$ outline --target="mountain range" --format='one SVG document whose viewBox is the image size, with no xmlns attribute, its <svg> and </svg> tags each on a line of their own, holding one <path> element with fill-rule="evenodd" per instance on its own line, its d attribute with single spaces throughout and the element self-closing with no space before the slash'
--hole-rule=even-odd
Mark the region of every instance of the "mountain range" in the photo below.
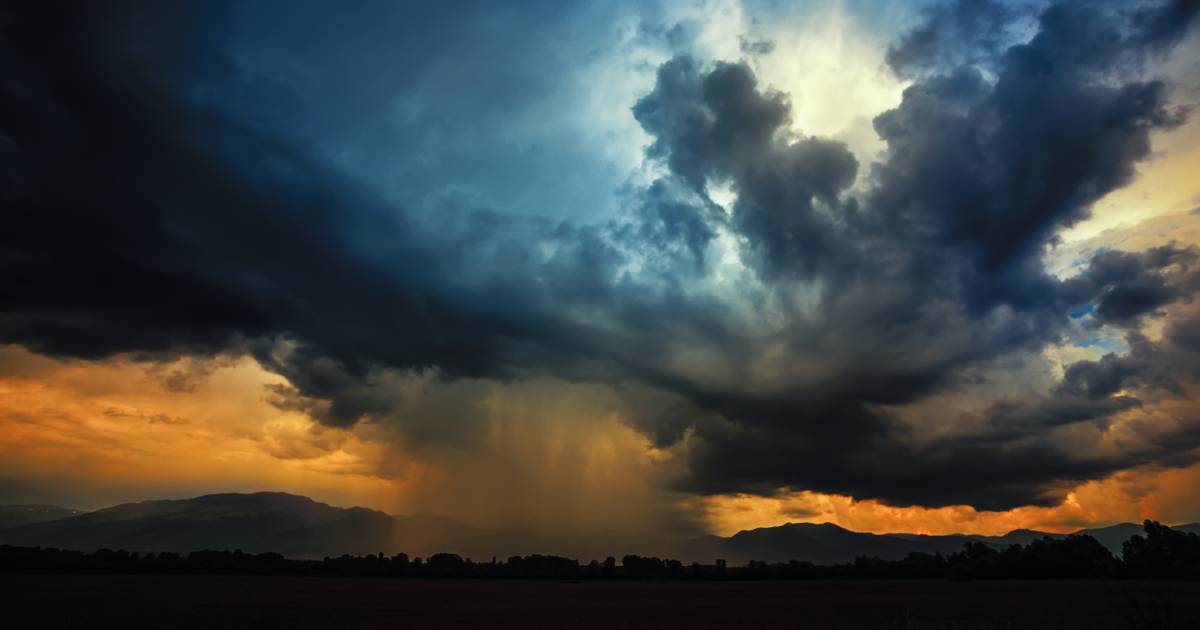
<svg viewBox="0 0 1200 630">
<path fill-rule="evenodd" d="M 710 562 L 719 557 L 738 565 L 750 560 L 781 562 L 794 559 L 822 564 L 849 562 L 862 555 L 897 560 L 912 552 L 948 554 L 960 550 L 967 541 L 975 541 L 1001 548 L 1047 536 L 1058 538 L 1065 535 L 1018 529 L 1002 536 L 889 534 L 857 533 L 832 524 L 789 524 L 743 531 L 728 537 L 709 535 L 682 541 L 649 543 L 634 536 L 603 532 L 574 536 L 566 544 L 533 528 L 485 529 L 467 525 L 446 517 L 423 515 L 395 516 L 367 508 L 339 508 L 291 494 L 266 492 L 249 494 L 215 494 L 180 500 L 159 500 L 128 503 L 86 513 L 50 506 L 0 506 L 0 544 L 80 549 L 117 548 L 140 551 L 189 551 L 201 549 L 241 549 L 248 552 L 276 552 L 293 557 L 316 557 L 373 553 L 423 555 L 444 551 L 478 559 L 527 553 L 556 553 L 586 560 L 630 553 L 654 553 L 687 561 Z M 1141 531 L 1141 525 L 1126 523 L 1083 531 L 1119 555 L 1122 543 Z M 1200 524 L 1188 524 L 1175 528 L 1200 534 Z"/>
</svg>

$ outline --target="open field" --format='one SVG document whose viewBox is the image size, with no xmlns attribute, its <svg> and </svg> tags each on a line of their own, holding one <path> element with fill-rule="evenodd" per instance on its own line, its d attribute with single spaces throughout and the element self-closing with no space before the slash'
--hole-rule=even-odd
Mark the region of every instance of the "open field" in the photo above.
<svg viewBox="0 0 1200 630">
<path fill-rule="evenodd" d="M 608 582 L 405 580 L 317 577 L 66 575 L 0 576 L 0 605 L 9 628 L 77 628 L 480 628 L 724 628 L 1033 629 L 1093 628 L 1100 629 L 1200 628 L 1200 583 L 1151 583 L 1083 581 L 1053 582 L 1004 581 L 958 583 L 941 581 L 657 582 Z"/>
</svg>

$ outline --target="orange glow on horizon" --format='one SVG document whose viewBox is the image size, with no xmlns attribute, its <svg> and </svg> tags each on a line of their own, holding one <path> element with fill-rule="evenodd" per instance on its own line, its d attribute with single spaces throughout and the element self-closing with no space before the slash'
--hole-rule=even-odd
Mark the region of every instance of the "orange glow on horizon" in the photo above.
<svg viewBox="0 0 1200 630">
<path fill-rule="evenodd" d="M 264 386 L 283 382 L 248 359 L 224 360 L 217 365 L 197 366 L 184 362 L 163 368 L 121 359 L 97 363 L 55 361 L 10 346 L 0 351 L 0 477 L 56 480 L 97 497 L 92 504 L 73 507 L 99 508 L 114 502 L 225 491 L 283 490 L 340 505 L 361 505 L 391 512 L 407 512 L 406 493 L 457 488 L 437 465 L 409 458 L 397 465 L 392 445 L 367 430 L 323 427 L 300 413 L 278 409 L 268 404 Z M 1085 483 L 1072 490 L 1062 504 L 1050 508 L 1024 507 L 1002 512 L 980 512 L 968 507 L 896 507 L 839 495 L 799 492 L 769 497 L 738 495 L 686 498 L 677 507 L 696 516 L 709 530 L 722 535 L 790 522 L 833 523 L 854 531 L 935 534 L 961 533 L 1002 534 L 1020 527 L 1065 533 L 1085 527 L 1152 518 L 1171 523 L 1200 519 L 1200 464 L 1188 468 L 1153 471 L 1125 471 L 1109 479 Z M 617 478 L 632 449 L 644 448 L 644 467 L 669 461 L 671 454 L 637 446 L 639 438 L 616 420 L 589 426 L 579 447 L 597 453 L 584 471 L 587 484 Z M 555 444 L 546 438 L 523 434 L 522 442 Z M 201 375 L 185 386 L 179 385 L 190 369 Z M 523 456 L 537 457 L 537 446 L 531 446 Z"/>
<path fill-rule="evenodd" d="M 931 535 L 964 534 L 1001 535 L 1017 529 L 1029 529 L 1058 533 L 1065 533 L 1122 522 L 1139 522 L 1148 519 L 1174 524 L 1198 520 L 1197 500 L 1200 496 L 1200 463 L 1187 468 L 1151 471 L 1135 470 L 1125 471 L 1107 479 L 1081 484 L 1067 494 L 1061 504 L 1051 507 L 1026 506 L 1004 511 L 980 511 L 965 505 L 932 508 L 919 506 L 890 506 L 875 500 L 857 500 L 843 495 L 797 492 L 768 497 L 741 494 L 708 497 L 697 500 L 694 508 L 700 511 L 715 533 L 728 536 L 740 531 L 789 523 L 831 523 L 855 531 L 875 533 L 907 533 Z"/>
</svg>

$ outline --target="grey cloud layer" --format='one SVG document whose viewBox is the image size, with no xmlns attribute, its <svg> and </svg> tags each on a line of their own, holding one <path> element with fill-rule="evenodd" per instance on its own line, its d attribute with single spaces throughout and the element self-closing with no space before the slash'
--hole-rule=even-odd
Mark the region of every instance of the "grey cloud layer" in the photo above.
<svg viewBox="0 0 1200 630">
<path fill-rule="evenodd" d="M 436 369 L 441 378 L 519 379 L 539 375 L 659 389 L 659 403 L 629 414 L 629 421 L 662 445 L 692 434 L 687 490 L 711 492 L 805 488 L 901 503 L 966 503 L 989 509 L 1055 501 L 1064 485 L 1137 465 L 1184 461 L 1197 444 L 1196 419 L 1186 418 L 1176 437 L 1101 454 L 1062 446 L 1060 428 L 1081 423 L 1102 427 L 1142 403 L 1131 390 L 1178 394 L 1195 379 L 1199 332 L 1187 314 L 1169 320 L 1163 342 L 1138 337 L 1137 324 L 1193 298 L 1198 287 L 1197 250 L 1168 245 L 1145 253 L 1103 252 L 1077 277 L 1062 281 L 1046 272 L 1039 257 L 1058 231 L 1087 217 L 1091 203 L 1129 182 L 1150 151 L 1150 134 L 1183 121 L 1163 82 L 1141 78 L 1149 61 L 1180 39 L 1198 4 L 1188 1 L 1132 10 L 1061 3 L 1041 13 L 1033 39 L 1011 45 L 999 35 L 1015 14 L 1001 5 L 966 1 L 936 12 L 888 55 L 893 68 L 916 77 L 899 106 L 875 119 L 888 152 L 881 162 L 861 166 L 843 144 L 791 132 L 788 96 L 763 90 L 750 66 L 677 56 L 659 67 L 655 87 L 630 107 L 667 174 L 635 195 L 633 215 L 588 222 L 449 205 L 431 213 L 399 209 L 390 197 L 332 165 L 300 127 L 257 121 L 231 93 L 266 98 L 221 47 L 229 36 L 222 12 L 207 7 L 197 16 L 160 8 L 14 7 L 2 41 L 5 82 L 0 130 L 6 229 L 0 237 L 0 339 L 52 355 L 99 358 L 122 352 L 162 355 L 246 351 L 294 385 L 275 400 L 338 426 L 387 417 L 397 403 L 380 371 Z M 1125 330 L 1133 351 L 1071 366 L 1055 390 L 993 405 L 974 429 L 927 441 L 901 409 L 966 385 L 972 368 L 1003 356 L 1037 351 L 1075 329 Z M 711 282 L 720 233 L 735 241 L 754 281 L 728 290 Z M 712 198 L 715 186 L 730 186 L 737 198 L 727 210 Z M 147 23 L 158 29 L 152 56 L 135 29 Z M 869 190 L 849 192 L 860 169 L 868 169 Z M 1163 364 L 1194 368 L 1166 374 Z"/>
</svg>

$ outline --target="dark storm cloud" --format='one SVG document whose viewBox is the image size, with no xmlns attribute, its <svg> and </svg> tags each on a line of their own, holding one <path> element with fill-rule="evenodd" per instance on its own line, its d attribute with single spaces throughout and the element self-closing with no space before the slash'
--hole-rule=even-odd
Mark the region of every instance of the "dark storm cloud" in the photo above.
<svg viewBox="0 0 1200 630">
<path fill-rule="evenodd" d="M 746 64 L 719 64 L 703 73 L 693 58 L 681 55 L 660 67 L 655 90 L 633 106 L 634 117 L 656 138 L 647 154 L 665 160 L 672 172 L 707 198 L 709 182 L 731 184 L 738 196 L 731 219 L 759 257 L 759 265 L 768 276 L 811 272 L 820 264 L 837 264 L 836 240 L 827 223 L 817 218 L 817 202 L 831 208 L 839 205 L 839 194 L 853 183 L 858 164 L 844 144 L 816 138 L 806 138 L 793 143 L 779 133 L 791 121 L 790 107 L 784 94 L 760 92 L 755 75 Z"/>
<path fill-rule="evenodd" d="M 987 431 L 980 435 L 959 436 L 915 447 L 898 435 L 874 434 L 877 444 L 831 453 L 826 449 L 836 436 L 815 431 L 804 437 L 797 432 L 732 431 L 708 434 L 722 438 L 718 446 L 707 440 L 696 453 L 696 464 L 705 471 L 720 470 L 705 481 L 704 489 L 720 492 L 769 492 L 780 485 L 836 492 L 854 491 L 860 497 L 876 497 L 893 504 L 934 506 L 968 504 L 982 510 L 999 510 L 1021 505 L 1050 505 L 1061 501 L 1063 492 L 1082 479 L 1098 478 L 1132 466 L 1147 464 L 1178 449 L 1173 446 L 1124 452 L 1118 457 L 1090 457 L 1071 452 L 1045 438 L 1048 427 L 1031 422 L 1047 420 L 1065 420 L 1066 410 L 1040 410 L 1035 418 L 1021 418 L 1022 427 Z M 841 409 L 835 415 L 806 417 L 809 423 L 822 423 L 827 429 L 856 419 Z M 1105 403 L 1074 411 L 1075 417 L 1116 411 L 1113 404 Z M 831 439 L 823 446 L 818 439 Z"/>
<path fill-rule="evenodd" d="M 1140 7 L 1135 12 L 1133 22 L 1137 32 L 1138 44 L 1146 46 L 1155 52 L 1160 52 L 1166 48 L 1179 42 L 1192 26 L 1196 17 L 1200 14 L 1200 0 L 1165 0 L 1160 6 Z"/>
<path fill-rule="evenodd" d="M 1165 390 L 1178 396 L 1184 396 L 1182 387 L 1174 375 L 1173 366 L 1163 362 L 1158 345 L 1135 333 L 1130 339 L 1130 352 L 1124 356 L 1110 353 L 1095 361 L 1079 361 L 1067 367 L 1058 391 L 1076 395 L 1083 395 L 1090 399 L 1109 397 L 1128 387 L 1140 387 Z"/>
<path fill-rule="evenodd" d="M 934 5 L 926 9 L 924 22 L 909 31 L 887 49 L 886 63 L 897 75 L 908 76 L 940 67 L 954 66 L 991 61 L 1007 36 L 1006 30 L 1017 12 L 1003 3 L 992 0 L 964 0 Z"/>
<path fill-rule="evenodd" d="M 1200 319 L 1193 318 L 1189 320 L 1178 320 L 1171 323 L 1166 332 L 1167 337 L 1178 347 L 1194 353 L 1200 353 Z"/>
<path fill-rule="evenodd" d="M 722 64 L 707 73 L 691 57 L 681 55 L 659 67 L 655 90 L 633 106 L 634 115 L 646 130 L 656 137 L 648 152 L 650 156 L 665 159 L 673 171 L 698 190 L 704 190 L 709 176 L 724 176 L 742 162 L 753 159 L 772 142 L 775 132 L 790 118 L 790 107 L 783 93 L 763 94 L 757 90 L 756 79 L 748 67 L 740 64 Z"/>
<path fill-rule="evenodd" d="M 164 42 L 153 58 L 121 44 L 141 18 L 163 28 L 157 8 L 139 7 L 129 20 L 96 7 L 89 14 L 28 6 L 19 9 L 5 35 L 7 75 L 3 135 L 9 148 L 5 170 L 25 175 L 5 196 L 6 229 L 2 238 L 4 305 L 0 336 L 47 354 L 96 358 L 124 351 L 147 353 L 214 352 L 243 345 L 269 367 L 286 375 L 307 395 L 335 398 L 331 418 L 352 423 L 366 407 L 338 397 L 376 365 L 437 367 L 449 374 L 500 374 L 547 351 L 579 356 L 603 352 L 567 350 L 574 344 L 592 345 L 583 334 L 549 342 L 572 326 L 560 316 L 544 320 L 547 295 L 567 284 L 587 294 L 587 278 L 605 273 L 615 259 L 610 248 L 586 236 L 588 230 L 536 219 L 510 219 L 475 210 L 433 240 L 425 230 L 360 183 L 339 174 L 290 145 L 189 96 L 179 85 L 212 80 L 212 73 L 230 72 L 220 57 L 188 42 Z M 564 245 L 540 261 L 528 248 L 539 239 Z M 299 345 L 276 357 L 270 348 L 289 337 Z M 525 283 L 525 274 L 537 263 L 540 282 Z"/>
<path fill-rule="evenodd" d="M 1192 442 L 1092 459 L 1054 444 L 1055 428 L 1076 423 L 1106 423 L 1114 414 L 1139 406 L 1137 398 L 1113 396 L 1086 362 L 1070 369 L 1060 395 L 1000 405 L 987 414 L 985 433 L 921 444 L 904 424 L 874 405 L 906 405 L 953 385 L 961 369 L 980 360 L 1051 344 L 1069 328 L 1067 313 L 1087 305 L 1093 325 L 1133 325 L 1142 317 L 1195 294 L 1194 248 L 1163 247 L 1141 254 L 1103 252 L 1080 276 L 1064 283 L 1048 274 L 1039 258 L 1057 231 L 1088 217 L 1093 202 L 1132 180 L 1136 163 L 1150 155 L 1150 132 L 1182 123 L 1184 112 L 1170 105 L 1165 83 L 1130 78 L 1144 60 L 1182 30 L 1154 31 L 1147 11 L 1131 20 L 1119 12 L 1068 3 L 1052 6 L 1040 16 L 1036 36 L 988 57 L 991 79 L 969 64 L 994 46 L 1007 11 L 986 3 L 962 3 L 932 14 L 929 23 L 904 40 L 906 64 L 922 63 L 931 74 L 906 90 L 901 106 L 876 118 L 875 127 L 888 146 L 886 158 L 871 167 L 872 187 L 859 204 L 835 197 L 854 175 L 800 169 L 770 182 L 761 173 L 788 172 L 785 150 L 805 146 L 784 136 L 787 110 L 777 97 L 757 91 L 752 77 L 729 84 L 743 130 L 712 133 L 720 114 L 699 86 L 746 68 L 719 65 L 695 77 L 694 61 L 680 58 L 662 67 L 656 89 L 634 111 L 657 140 L 651 151 L 698 189 L 727 177 L 738 194 L 732 225 L 753 249 L 770 253 L 760 271 L 767 282 L 784 275 L 780 270 L 813 273 L 832 287 L 815 319 L 795 322 L 787 334 L 797 356 L 822 356 L 831 373 L 811 390 L 797 382 L 788 393 L 694 392 L 691 398 L 733 423 L 697 424 L 702 444 L 696 451 L 689 488 L 709 492 L 790 486 L 926 504 L 966 503 L 990 509 L 1056 501 L 1062 487 L 1194 447 Z M 922 33 L 972 39 L 973 50 L 913 50 Z M 1180 389 L 1162 375 L 1132 364 L 1123 380 L 1140 387 Z M 829 212 L 814 212 L 813 199 L 824 200 Z M 956 21 L 956 33 L 944 33 L 944 20 Z M 737 139 L 715 151 L 718 137 Z M 777 181 L 805 191 L 789 195 Z M 839 162 L 831 154 L 820 161 L 829 167 Z M 971 343 L 954 344 L 959 335 L 971 336 Z"/>
<path fill-rule="evenodd" d="M 720 222 L 720 210 L 709 200 L 680 190 L 669 181 L 659 180 L 651 184 L 642 194 L 643 203 L 637 225 L 637 238 L 653 246 L 654 250 L 676 259 L 682 256 L 685 262 L 684 269 L 689 265 L 697 272 L 702 272 L 705 267 L 707 248 L 716 235 L 712 224 Z"/>
<path fill-rule="evenodd" d="M 875 168 L 874 205 L 888 209 L 889 226 L 932 241 L 933 246 L 969 256 L 973 267 L 995 281 L 982 284 L 971 302 L 987 307 L 999 300 L 1028 301 L 1035 297 L 1024 293 L 1041 290 L 1037 269 L 1020 270 L 1058 230 L 1088 217 L 1091 204 L 1107 193 L 1128 183 L 1135 175 L 1134 165 L 1150 153 L 1150 131 L 1178 125 L 1183 113 L 1168 106 L 1165 84 L 1155 81 L 1112 84 L 1095 75 L 1103 68 L 1078 53 L 1072 44 L 1084 44 L 1108 26 L 1086 8 L 1072 9 L 1057 4 L 1043 16 L 1043 29 L 1027 44 L 1013 46 L 1004 53 L 994 85 L 973 69 L 961 68 L 907 88 L 901 106 L 876 118 L 875 128 L 888 144 L 889 159 Z M 1056 30 L 1056 24 L 1076 21 L 1080 32 Z M 1105 56 L 1108 67 L 1120 62 L 1115 52 Z M 1077 10 L 1080 16 L 1062 15 Z M 1118 51 L 1137 50 L 1115 46 Z"/>
<path fill-rule="evenodd" d="M 991 441 L 1007 441 L 1017 437 L 1023 437 L 1032 428 L 1054 427 L 1089 421 L 1105 421 L 1116 413 L 1141 405 L 1137 399 L 1129 396 L 1088 397 L 1066 396 L 1061 395 L 1022 403 L 1004 402 L 995 404 L 988 411 L 987 416 L 993 430 L 984 435 Z"/>
<path fill-rule="evenodd" d="M 659 68 L 654 89 L 632 105 L 632 115 L 653 138 L 647 157 L 666 165 L 664 177 L 633 195 L 632 217 L 590 222 L 502 212 L 473 194 L 430 194 L 418 213 L 331 164 L 308 130 L 248 106 L 266 97 L 224 45 L 232 36 L 220 5 L 191 5 L 191 15 L 160 4 L 67 11 L 43 4 L 6 9 L 0 137 L 6 228 L 0 235 L 0 339 L 52 355 L 99 358 L 122 352 L 159 356 L 242 351 L 291 384 L 271 391 L 271 403 L 341 426 L 388 416 L 398 400 L 388 372 L 433 369 L 442 378 L 514 379 L 541 376 L 653 388 L 658 401 L 626 415 L 660 447 L 694 435 L 686 489 L 703 492 L 811 489 L 899 503 L 970 504 L 987 509 L 1055 502 L 1066 484 L 1170 459 L 1195 447 L 1194 432 L 1105 456 L 1075 452 L 1055 437 L 1063 427 L 1104 424 L 1142 402 L 1117 393 L 1130 387 L 1176 394 L 1196 370 L 1166 381 L 1154 355 L 1182 367 L 1194 359 L 1199 335 L 1187 315 L 1167 321 L 1166 342 L 1070 367 L 1059 389 L 986 409 L 971 429 L 928 440 L 904 416 L 905 407 L 971 383 L 973 367 L 1041 349 L 1079 328 L 1132 325 L 1189 299 L 1196 292 L 1196 251 L 1172 246 L 1137 254 L 1102 252 L 1077 277 L 1064 281 L 1047 273 L 1039 257 L 1058 231 L 1087 217 L 1091 203 L 1129 182 L 1150 149 L 1150 133 L 1182 122 L 1163 83 L 1140 78 L 1142 60 L 1178 39 L 1192 2 L 1129 13 L 1065 2 L 1045 10 L 1030 41 L 1003 47 L 1009 11 L 978 1 L 940 10 L 892 49 L 892 66 L 918 77 L 899 106 L 874 121 L 888 152 L 867 170 L 868 189 L 851 191 L 861 166 L 842 143 L 792 132 L 788 97 L 762 88 L 750 66 L 678 56 Z M 446 97 L 447 112 L 416 116 L 435 130 L 476 116 L 448 86 L 474 74 L 448 58 L 429 60 L 447 74 L 417 83 Z M 756 281 L 714 289 L 712 247 L 724 231 L 736 242 Z M 541 84 L 518 72 L 491 92 L 500 102 Z M 408 134 L 418 163 L 438 138 Z M 305 34 L 321 23 L 318 6 L 299 11 Z M 727 210 L 713 200 L 714 189 L 727 186 L 737 195 Z M 287 120 L 286 99 L 272 97 L 270 110 Z M 516 173 L 497 195 L 521 186 Z M 448 422 L 427 432 L 466 430 Z M 1071 318 L 1090 308 L 1086 327 Z M 461 136 L 437 136 L 457 148 Z"/>
<path fill-rule="evenodd" d="M 1099 253 L 1091 259 L 1086 269 L 1063 285 L 1062 294 L 1075 303 L 1085 302 L 1090 295 L 1095 303 L 1092 313 L 1097 323 L 1127 326 L 1138 323 L 1141 317 L 1182 299 L 1190 299 L 1200 291 L 1200 248 L 1166 245 L 1138 253 L 1110 250 Z"/>
</svg>

